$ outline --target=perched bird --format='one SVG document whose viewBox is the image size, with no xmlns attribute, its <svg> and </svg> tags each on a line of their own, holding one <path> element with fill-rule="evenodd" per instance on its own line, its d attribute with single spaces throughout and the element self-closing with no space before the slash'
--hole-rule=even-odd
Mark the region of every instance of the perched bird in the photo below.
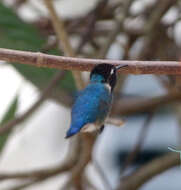
<svg viewBox="0 0 181 190">
<path fill-rule="evenodd" d="M 90 75 L 90 82 L 85 89 L 80 92 L 80 94 L 75 101 L 75 102 L 72 108 L 71 117 L 71 122 L 70 129 L 68 130 L 65 138 L 68 138 L 74 135 L 79 132 L 91 132 L 97 130 L 98 130 L 102 131 L 104 127 L 104 122 L 110 110 L 112 102 L 112 96 L 114 88 L 116 84 L 116 78 L 117 70 L 123 67 L 127 66 L 128 65 L 124 65 L 114 66 L 110 64 L 100 64 L 96 66 L 95 66 L 91 72 Z"/>
</svg>

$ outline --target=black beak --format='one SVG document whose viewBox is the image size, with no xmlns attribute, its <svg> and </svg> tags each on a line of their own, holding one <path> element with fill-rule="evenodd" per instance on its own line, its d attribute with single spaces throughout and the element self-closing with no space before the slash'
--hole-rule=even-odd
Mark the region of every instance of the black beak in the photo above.
<svg viewBox="0 0 181 190">
<path fill-rule="evenodd" d="M 126 64 L 124 65 L 120 65 L 116 66 L 116 70 L 120 70 L 118 69 L 129 66 Z"/>
</svg>

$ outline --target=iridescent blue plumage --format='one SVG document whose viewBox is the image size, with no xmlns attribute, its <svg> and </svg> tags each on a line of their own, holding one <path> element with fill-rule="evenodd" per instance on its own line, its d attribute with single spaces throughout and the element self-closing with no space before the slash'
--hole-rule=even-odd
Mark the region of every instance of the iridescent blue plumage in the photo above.
<svg viewBox="0 0 181 190">
<path fill-rule="evenodd" d="M 116 67 L 112 65 L 108 64 L 101 64 L 97 66 L 95 66 L 90 75 L 90 84 L 82 91 L 81 92 L 75 101 L 75 102 L 72 108 L 71 117 L 71 123 L 70 128 L 67 132 L 66 138 L 70 137 L 79 132 L 80 131 L 87 131 L 88 128 L 95 128 L 96 130 L 101 128 L 102 127 L 111 107 L 112 99 L 112 93 L 116 83 L 116 72 L 121 66 Z"/>
<path fill-rule="evenodd" d="M 93 123 L 98 122 L 102 123 L 106 117 L 109 111 L 110 105 L 111 105 L 112 95 L 107 87 L 103 84 L 98 82 L 93 82 L 95 83 L 90 83 L 80 94 L 76 100 L 75 104 L 73 106 L 71 116 L 71 126 L 68 132 L 66 137 L 69 137 L 75 134 L 80 131 L 82 127 L 89 123 Z"/>
</svg>

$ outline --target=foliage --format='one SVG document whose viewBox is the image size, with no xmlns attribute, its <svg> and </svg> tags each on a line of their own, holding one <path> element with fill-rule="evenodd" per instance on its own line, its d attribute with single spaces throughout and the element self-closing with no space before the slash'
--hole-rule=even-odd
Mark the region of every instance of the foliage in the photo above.
<svg viewBox="0 0 181 190">
<path fill-rule="evenodd" d="M 0 126 L 15 118 L 16 112 L 18 108 L 18 95 L 17 95 L 10 104 L 10 105 L 8 109 L 4 115 L 0 123 Z M 2 135 L 1 134 L 0 141 L 0 151 L 1 153 L 3 149 L 5 144 L 6 144 L 7 141 L 10 133 L 12 132 L 10 130 L 9 132 Z"/>
<path fill-rule="evenodd" d="M 46 43 L 46 38 L 38 32 L 36 28 L 30 24 L 23 22 L 16 14 L 12 9 L 8 8 L 5 6 L 0 1 L 0 47 L 2 48 L 6 48 L 20 50 L 35 51 L 33 52 L 40 51 Z M 12 64 L 13 67 L 21 74 L 39 88 L 41 89 L 45 88 L 47 84 L 55 73 L 56 71 L 55 69 L 41 68 L 37 68 L 28 65 Z M 63 90 L 69 94 L 74 92 L 75 90 L 75 85 L 71 72 L 67 72 L 66 77 L 62 80 L 58 86 L 58 90 L 57 94 L 61 97 L 61 91 Z M 50 53 L 56 55 L 60 55 L 59 51 L 55 48 L 46 53 Z"/>
</svg>

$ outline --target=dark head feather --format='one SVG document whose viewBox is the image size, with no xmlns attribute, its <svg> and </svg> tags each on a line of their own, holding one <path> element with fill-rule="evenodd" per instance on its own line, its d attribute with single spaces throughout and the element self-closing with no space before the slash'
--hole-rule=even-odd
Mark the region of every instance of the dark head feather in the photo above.
<svg viewBox="0 0 181 190">
<path fill-rule="evenodd" d="M 116 72 L 117 74 L 116 67 L 114 65 L 108 64 L 100 64 L 96 66 L 95 66 L 92 71 L 90 75 L 90 79 L 93 75 L 101 75 L 103 78 L 104 79 L 100 82 L 107 83 L 111 86 L 112 91 L 113 90 L 116 84 L 116 78 L 117 80 Z"/>
</svg>

